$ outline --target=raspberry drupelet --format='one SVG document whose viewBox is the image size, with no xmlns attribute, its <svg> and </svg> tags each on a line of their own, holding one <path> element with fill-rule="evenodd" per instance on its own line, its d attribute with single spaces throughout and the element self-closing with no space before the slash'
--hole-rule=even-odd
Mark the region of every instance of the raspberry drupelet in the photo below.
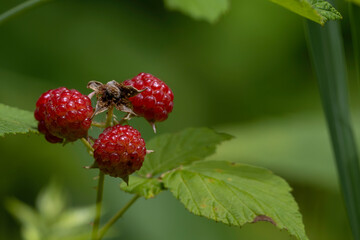
<svg viewBox="0 0 360 240">
<path fill-rule="evenodd" d="M 60 143 L 64 141 L 69 142 L 76 141 L 76 140 L 87 136 L 87 132 L 91 125 L 91 117 L 93 113 L 93 109 L 91 105 L 91 100 L 86 96 L 75 90 L 70 90 L 64 87 L 50 90 L 42 94 L 36 103 L 35 118 L 39 121 L 38 126 L 39 132 L 44 134 L 47 141 L 53 143 Z"/>
<path fill-rule="evenodd" d="M 146 154 L 145 142 L 139 131 L 127 125 L 115 125 L 104 130 L 104 131 L 95 142 L 93 146 L 94 150 L 94 157 L 99 168 L 102 172 L 113 177 L 120 177 L 126 182 L 128 182 L 128 176 L 141 168 Z"/>
</svg>

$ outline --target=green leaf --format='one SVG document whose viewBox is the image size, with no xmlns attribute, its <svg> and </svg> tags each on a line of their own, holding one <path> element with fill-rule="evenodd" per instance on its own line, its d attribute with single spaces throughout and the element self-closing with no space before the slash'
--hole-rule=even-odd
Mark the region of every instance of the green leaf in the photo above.
<svg viewBox="0 0 360 240">
<path fill-rule="evenodd" d="M 38 213 L 32 208 L 26 204 L 14 198 L 10 198 L 5 201 L 5 206 L 8 211 L 18 220 L 24 225 L 36 225 L 39 221 L 40 217 Z"/>
<path fill-rule="evenodd" d="M 36 200 L 36 205 L 41 217 L 50 222 L 57 220 L 61 214 L 62 214 L 65 209 L 66 205 L 66 196 L 62 188 L 54 181 L 52 181 L 45 189 L 40 192 Z"/>
<path fill-rule="evenodd" d="M 134 176 L 130 176 L 129 179 L 129 185 L 128 185 L 124 182 L 120 183 L 120 187 L 122 190 L 132 194 L 136 194 L 142 196 L 146 199 L 153 198 L 158 194 L 164 189 L 163 185 L 160 181 L 159 179 L 151 178 L 146 178 Z"/>
<path fill-rule="evenodd" d="M 14 198 L 10 198 L 5 201 L 5 206 L 10 213 L 20 222 L 22 226 L 21 229 L 21 234 L 23 239 L 26 240 L 38 240 L 42 239 L 41 236 L 42 221 L 41 218 L 37 212 L 32 208 L 26 204 Z"/>
<path fill-rule="evenodd" d="M 269 221 L 281 229 L 287 229 L 291 235 L 303 240 L 308 239 L 305 233 L 301 215 L 294 199 L 290 193 L 291 189 L 287 183 L 281 178 L 273 174 L 268 170 L 248 165 L 219 161 L 202 161 L 178 169 L 164 175 L 163 180 L 165 187 L 169 188 L 175 197 L 179 199 L 189 211 L 197 215 L 203 216 L 229 225 L 242 226 L 245 224 L 260 221 Z"/>
<path fill-rule="evenodd" d="M 37 133 L 37 125 L 33 113 L 28 111 L 22 110 L 5 105 L 0 103 L 0 136 L 4 136 L 6 134 L 14 134 L 21 133 L 23 134 L 31 132 Z"/>
<path fill-rule="evenodd" d="M 73 230 L 76 230 L 76 228 L 80 228 L 86 226 L 87 226 L 87 224 L 93 220 L 95 213 L 95 206 L 88 206 L 84 207 L 81 207 L 68 209 L 64 212 L 63 212 L 59 218 L 56 223 L 56 229 L 58 229 L 63 232 L 66 232 L 67 234 Z"/>
<path fill-rule="evenodd" d="M 336 190 L 338 186 L 335 166 L 332 163 L 332 153 L 328 138 L 327 128 L 323 117 L 318 113 L 307 113 L 303 112 L 297 114 L 259 121 L 253 123 L 218 126 L 217 128 L 224 132 L 230 132 L 236 137 L 231 141 L 227 142 L 218 147 L 216 153 L 207 159 L 212 160 L 224 159 L 231 161 L 261 166 L 270 169 L 283 177 L 289 181 L 328 189 L 332 191 Z"/>
<path fill-rule="evenodd" d="M 270 1 L 280 5 L 300 15 L 320 24 L 323 25 L 329 20 L 337 20 L 342 19 L 341 15 L 331 4 L 324 0 L 270 0 Z"/>
<path fill-rule="evenodd" d="M 80 207 L 76 208 L 66 209 L 52 225 L 48 226 L 48 229 L 51 229 L 52 236 L 56 239 L 62 239 L 67 240 L 74 239 L 90 239 L 90 228 L 89 223 L 94 219 L 95 213 L 95 206 L 87 206 L 85 207 Z"/>
<path fill-rule="evenodd" d="M 229 6 L 229 0 L 164 0 L 166 7 L 172 10 L 178 10 L 194 18 L 194 19 L 198 19 L 205 20 L 212 23 L 219 19 L 222 14 L 228 10 Z"/>
<path fill-rule="evenodd" d="M 8 199 L 5 203 L 8 210 L 12 215 L 20 221 L 21 225 L 21 233 L 24 240 L 35 240 L 48 239 L 81 240 L 90 239 L 90 227 L 89 223 L 93 219 L 95 211 L 95 206 L 90 206 L 78 208 L 67 208 L 66 203 L 66 195 L 60 186 L 54 182 L 52 182 L 38 195 L 36 203 L 37 207 L 36 210 L 16 199 Z"/>
<path fill-rule="evenodd" d="M 167 134 L 161 135 L 153 139 L 147 144 L 147 149 L 155 150 L 155 152 L 147 155 L 141 169 L 138 174 L 149 177 L 170 170 L 179 166 L 180 165 L 185 165 L 202 159 L 215 153 L 216 145 L 224 141 L 232 138 L 230 135 L 222 133 L 218 133 L 213 130 L 206 128 L 197 128 L 195 129 L 191 128 L 174 134 Z"/>
</svg>

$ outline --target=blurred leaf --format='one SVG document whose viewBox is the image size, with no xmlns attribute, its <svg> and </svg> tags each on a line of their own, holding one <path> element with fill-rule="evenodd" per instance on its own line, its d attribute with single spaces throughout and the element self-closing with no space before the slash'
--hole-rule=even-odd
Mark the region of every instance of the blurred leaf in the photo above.
<svg viewBox="0 0 360 240">
<path fill-rule="evenodd" d="M 221 159 L 243 163 L 254 164 L 268 168 L 288 180 L 295 181 L 299 183 L 320 186 L 324 188 L 329 188 L 333 191 L 337 189 L 337 181 L 336 170 L 332 158 L 332 152 L 324 119 L 321 115 L 313 113 L 299 113 L 299 114 L 259 121 L 251 124 L 233 125 L 227 125 L 222 127 L 218 127 L 219 130 L 230 133 L 236 137 L 232 140 L 224 143 L 217 148 L 217 152 L 208 159 L 214 160 Z"/>
<path fill-rule="evenodd" d="M 280 5 L 300 15 L 320 24 L 323 25 L 329 20 L 337 20 L 342 19 L 341 15 L 330 3 L 324 0 L 269 0 Z"/>
<path fill-rule="evenodd" d="M 82 207 L 78 208 L 68 209 L 61 215 L 52 228 L 53 228 L 53 236 L 55 236 L 59 239 L 90 239 L 90 223 L 94 219 L 95 211 L 95 206 L 88 206 L 86 207 Z"/>
<path fill-rule="evenodd" d="M 56 225 L 56 228 L 63 229 L 70 229 L 78 227 L 82 225 L 87 224 L 93 220 L 95 211 L 95 207 L 93 206 L 89 206 L 91 207 L 82 207 L 71 209 L 69 209 L 61 215 Z"/>
<path fill-rule="evenodd" d="M 128 192 L 129 193 L 136 194 L 142 196 L 146 199 L 153 198 L 163 190 L 163 188 L 162 184 L 158 179 L 154 178 L 146 178 L 134 176 L 130 176 L 129 179 L 129 185 L 128 185 L 124 182 L 120 183 L 120 188 L 124 191 Z"/>
<path fill-rule="evenodd" d="M 307 239 L 301 217 L 297 204 L 290 193 L 291 189 L 287 183 L 281 178 L 273 174 L 268 170 L 248 165 L 219 161 L 206 161 L 195 163 L 165 174 L 163 180 L 166 187 L 170 189 L 174 196 L 180 200 L 190 212 L 213 220 L 222 222 L 229 225 L 242 226 L 246 223 L 250 223 L 260 221 L 269 221 L 279 228 L 288 230 L 290 234 L 300 239 Z"/>
<path fill-rule="evenodd" d="M 224 141 L 232 138 L 230 135 L 222 133 L 218 133 L 213 130 L 206 128 L 190 128 L 174 134 L 164 134 L 154 138 L 147 144 L 147 148 L 155 151 L 154 153 L 148 154 L 141 169 L 138 173 L 143 176 L 152 176 L 170 170 L 179 166 L 189 164 L 192 162 L 200 160 L 215 153 L 216 144 L 217 145 Z"/>
<path fill-rule="evenodd" d="M 24 240 L 42 240 L 43 238 L 41 236 L 39 229 L 38 229 L 33 226 L 31 226 L 27 225 L 23 227 L 21 234 Z"/>
<path fill-rule="evenodd" d="M 21 133 L 23 134 L 31 132 L 37 133 L 37 126 L 36 121 L 32 112 L 27 111 L 8 106 L 0 103 L 0 136 L 5 136 L 3 135 L 8 134 L 13 133 L 11 134 Z"/>
<path fill-rule="evenodd" d="M 66 206 L 66 198 L 65 194 L 57 183 L 53 182 L 51 182 L 45 189 L 40 192 L 37 198 L 36 203 L 37 209 L 38 209 L 41 216 L 43 218 L 48 222 L 52 222 L 57 220 L 60 215 L 61 214 L 62 214 Z"/>
<path fill-rule="evenodd" d="M 66 197 L 60 186 L 54 182 L 51 182 L 39 195 L 36 203 L 38 210 L 36 211 L 25 204 L 15 199 L 6 200 L 6 206 L 10 213 L 20 221 L 22 226 L 21 232 L 24 239 L 29 240 L 51 239 L 56 240 L 82 240 L 89 239 L 91 230 L 90 222 L 93 218 L 95 211 L 93 206 L 87 207 L 68 209 L 66 207 Z"/>
<path fill-rule="evenodd" d="M 166 7 L 172 10 L 178 10 L 196 19 L 202 19 L 212 23 L 216 21 L 223 14 L 228 10 L 229 6 L 229 0 L 164 0 Z"/>
<path fill-rule="evenodd" d="M 9 198 L 11 199 L 6 200 L 5 205 L 8 211 L 18 220 L 23 224 L 33 224 L 35 225 L 39 223 L 39 221 L 40 217 L 36 211 L 29 206 L 22 202 L 14 198 Z"/>
<path fill-rule="evenodd" d="M 14 198 L 11 198 L 6 200 L 5 205 L 8 211 L 22 224 L 21 233 L 23 239 L 28 240 L 41 240 L 41 228 L 42 228 L 41 224 L 41 219 L 39 215 L 34 209 L 18 200 Z"/>
</svg>

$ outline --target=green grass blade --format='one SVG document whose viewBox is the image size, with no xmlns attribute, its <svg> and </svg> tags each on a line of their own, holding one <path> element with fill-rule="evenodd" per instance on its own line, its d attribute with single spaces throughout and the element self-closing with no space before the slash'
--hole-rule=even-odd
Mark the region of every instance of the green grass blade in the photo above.
<svg viewBox="0 0 360 240">
<path fill-rule="evenodd" d="M 360 31 L 360 6 L 356 5 L 352 3 L 349 3 L 349 13 L 351 28 L 352 39 L 353 45 L 353 49 L 355 62 L 356 76 L 358 81 L 360 81 L 360 48 L 359 50 L 360 44 L 360 35 L 359 37 Z"/>
<path fill-rule="evenodd" d="M 359 160 L 350 118 L 348 99 L 347 76 L 343 45 L 339 23 L 335 22 L 330 22 L 324 28 L 312 22 L 306 21 L 306 27 L 309 47 L 318 82 L 322 102 L 331 138 L 333 150 L 335 155 L 337 169 L 340 183 L 354 239 L 360 240 L 360 175 Z"/>
</svg>

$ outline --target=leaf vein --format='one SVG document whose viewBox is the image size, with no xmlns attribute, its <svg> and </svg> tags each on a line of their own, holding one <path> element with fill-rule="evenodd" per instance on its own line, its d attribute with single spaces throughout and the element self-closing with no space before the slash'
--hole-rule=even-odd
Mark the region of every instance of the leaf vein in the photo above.
<svg viewBox="0 0 360 240">
<path fill-rule="evenodd" d="M 200 178 L 207 191 L 208 191 L 210 195 L 215 201 L 216 202 L 224 209 L 225 209 L 227 213 L 228 212 L 237 223 L 240 226 L 241 225 L 238 220 L 233 213 L 232 213 L 226 208 L 225 208 L 221 202 L 215 198 L 215 197 L 208 187 L 207 183 L 204 180 L 200 174 L 197 175 L 200 177 Z M 231 224 L 230 221 L 229 224 Z M 214 209 L 213 210 L 214 212 Z"/>
</svg>

